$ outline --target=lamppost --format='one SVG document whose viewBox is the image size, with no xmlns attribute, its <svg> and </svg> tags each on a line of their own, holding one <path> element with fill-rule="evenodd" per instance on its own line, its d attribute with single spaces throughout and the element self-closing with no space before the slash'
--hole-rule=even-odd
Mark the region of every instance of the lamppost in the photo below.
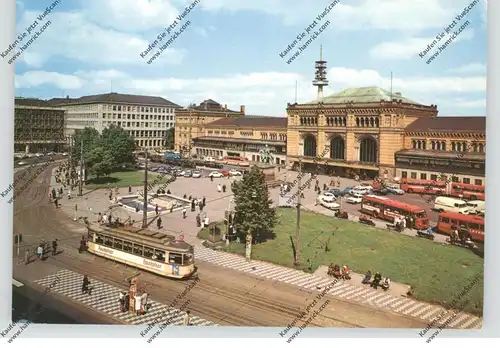
<svg viewBox="0 0 500 348">
<path fill-rule="evenodd" d="M 143 217 L 142 228 L 147 228 L 148 223 L 147 222 L 147 218 L 148 198 L 148 150 L 149 149 L 145 148 L 145 158 L 144 179 L 143 200 Z"/>
<path fill-rule="evenodd" d="M 250 230 L 247 231 L 246 240 L 246 261 L 249 262 L 251 261 L 252 240 L 252 235 Z M 252 194 L 252 198 L 254 198 L 254 200 L 257 196 L 256 192 L 254 191 Z"/>
<path fill-rule="evenodd" d="M 82 185 L 83 181 L 83 167 L 84 163 L 83 156 L 83 137 L 81 138 L 80 151 L 80 168 L 79 173 L 80 171 L 79 180 L 79 191 L 78 196 L 83 196 L 83 189 Z"/>
<path fill-rule="evenodd" d="M 232 224 L 231 211 L 231 203 L 233 202 L 233 198 L 232 197 L 229 201 L 228 206 L 226 217 L 226 231 L 225 236 L 226 244 L 229 244 L 229 229 L 230 221 Z"/>
</svg>

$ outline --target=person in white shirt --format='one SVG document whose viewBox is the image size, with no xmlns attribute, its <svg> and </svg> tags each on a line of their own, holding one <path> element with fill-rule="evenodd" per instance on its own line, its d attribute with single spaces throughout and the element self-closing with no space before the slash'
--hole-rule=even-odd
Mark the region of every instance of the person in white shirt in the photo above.
<svg viewBox="0 0 500 348">
<path fill-rule="evenodd" d="M 142 298 L 139 294 L 136 294 L 134 298 L 135 306 L 134 310 L 135 308 L 136 315 L 140 315 L 141 310 Z"/>
<path fill-rule="evenodd" d="M 218 192 L 220 193 L 222 190 L 222 188 L 220 184 L 218 184 L 217 187 Z"/>
<path fill-rule="evenodd" d="M 209 226 L 209 221 L 210 221 L 207 215 L 204 220 L 204 224 L 206 228 L 207 227 Z"/>
<path fill-rule="evenodd" d="M 184 326 L 191 326 L 190 319 L 190 311 L 188 310 L 184 316 L 183 321 Z"/>
<path fill-rule="evenodd" d="M 102 224 L 106 224 L 108 220 L 107 215 L 104 213 L 102 216 L 102 220 L 101 222 Z"/>
</svg>

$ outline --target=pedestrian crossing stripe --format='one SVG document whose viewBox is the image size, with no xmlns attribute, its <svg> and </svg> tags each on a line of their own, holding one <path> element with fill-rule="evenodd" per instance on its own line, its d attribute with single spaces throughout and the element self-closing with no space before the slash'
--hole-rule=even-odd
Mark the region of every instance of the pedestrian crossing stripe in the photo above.
<svg viewBox="0 0 500 348">
<path fill-rule="evenodd" d="M 205 261 L 220 266 L 249 274 L 255 276 L 281 282 L 308 290 L 322 291 L 324 287 L 333 282 L 333 278 L 326 278 L 266 262 L 253 260 L 249 262 L 245 258 L 235 254 L 231 254 L 202 247 L 195 247 L 195 258 L 200 261 Z M 437 315 L 442 311 L 446 311 L 442 307 L 401 297 L 396 297 L 367 286 L 358 286 L 338 281 L 328 292 L 329 295 L 338 298 L 358 302 L 382 309 L 388 310 L 422 320 L 432 322 L 429 318 Z M 447 323 L 447 328 L 466 329 L 479 329 L 482 325 L 482 319 L 471 314 L 461 312 L 461 321 L 456 318 Z"/>
<path fill-rule="evenodd" d="M 82 283 L 83 275 L 66 269 L 64 269 L 35 281 L 39 285 L 46 287 L 51 286 L 51 292 L 67 297 L 92 309 L 96 310 L 124 323 L 135 325 L 146 324 L 157 322 L 169 324 L 166 326 L 176 326 L 183 325 L 183 317 L 186 313 L 177 309 L 171 309 L 166 305 L 153 300 L 149 298 L 148 303 L 150 306 L 148 312 L 142 315 L 138 315 L 128 312 L 121 312 L 118 301 L 119 292 L 128 291 L 124 288 L 119 288 L 94 279 L 90 279 L 92 289 L 90 294 L 82 294 Z M 196 316 L 191 316 L 190 323 L 194 326 L 218 326 L 218 324 Z"/>
</svg>

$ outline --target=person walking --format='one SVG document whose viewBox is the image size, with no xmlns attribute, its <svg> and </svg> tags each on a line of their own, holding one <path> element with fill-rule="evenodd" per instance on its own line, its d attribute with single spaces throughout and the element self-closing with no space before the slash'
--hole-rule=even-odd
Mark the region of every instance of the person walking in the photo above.
<svg viewBox="0 0 500 348">
<path fill-rule="evenodd" d="M 196 217 L 196 223 L 197 227 L 201 227 L 201 221 L 200 214 L 197 214 Z"/>
<path fill-rule="evenodd" d="M 89 288 L 90 282 L 87 275 L 84 275 L 84 277 L 82 283 L 82 294 L 86 294 L 90 295 L 90 291 Z"/>
<path fill-rule="evenodd" d="M 157 228 L 160 229 L 161 229 L 162 223 L 161 217 L 160 216 L 157 220 Z"/>
<path fill-rule="evenodd" d="M 183 218 L 184 220 L 186 218 L 187 212 L 186 208 L 183 208 L 182 212 Z"/>
<path fill-rule="evenodd" d="M 183 321 L 184 326 L 192 326 L 190 320 L 191 319 L 190 315 L 190 311 L 188 310 L 187 310 L 184 316 Z"/>
<path fill-rule="evenodd" d="M 57 248 L 58 244 L 57 241 L 59 240 L 55 239 L 52 243 L 52 254 L 54 257 L 57 253 Z"/>
<path fill-rule="evenodd" d="M 37 257 L 38 259 L 42 259 L 43 255 L 43 248 L 41 244 L 37 247 L 36 251 Z"/>
<path fill-rule="evenodd" d="M 220 193 L 222 190 L 222 188 L 220 184 L 218 184 L 217 187 L 218 192 Z"/>
<path fill-rule="evenodd" d="M 59 198 L 55 198 L 54 203 L 55 207 L 58 208 L 59 208 L 58 199 Z"/>
<path fill-rule="evenodd" d="M 206 197 L 204 196 L 202 200 L 202 205 L 205 206 L 206 204 Z"/>
<path fill-rule="evenodd" d="M 158 215 L 159 215 L 159 208 L 157 203 L 155 206 L 155 214 Z"/>
<path fill-rule="evenodd" d="M 99 211 L 97 220 L 98 224 L 102 224 L 102 220 L 103 218 L 100 212 Z"/>
<path fill-rule="evenodd" d="M 140 295 L 138 294 L 136 294 L 134 298 L 134 302 L 135 306 L 134 307 L 136 315 L 140 315 L 142 299 Z"/>
<path fill-rule="evenodd" d="M 26 248 L 25 251 L 24 257 L 25 265 L 29 264 L 30 260 L 30 253 L 29 248 Z"/>
<path fill-rule="evenodd" d="M 226 191 L 226 187 L 225 183 L 222 187 L 223 193 L 227 192 Z"/>
</svg>

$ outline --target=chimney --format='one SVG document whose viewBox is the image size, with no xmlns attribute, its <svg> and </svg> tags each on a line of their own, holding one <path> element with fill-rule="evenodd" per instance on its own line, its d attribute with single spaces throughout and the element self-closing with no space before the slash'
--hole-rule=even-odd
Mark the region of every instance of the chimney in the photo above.
<svg viewBox="0 0 500 348">
<path fill-rule="evenodd" d="M 241 112 L 244 116 L 245 114 L 245 105 L 241 105 L 240 108 L 240 114 Z"/>
<path fill-rule="evenodd" d="M 227 110 L 227 104 L 224 104 L 224 110 Z"/>
<path fill-rule="evenodd" d="M 68 96 L 67 94 L 66 99 L 69 99 L 69 95 Z"/>
</svg>

